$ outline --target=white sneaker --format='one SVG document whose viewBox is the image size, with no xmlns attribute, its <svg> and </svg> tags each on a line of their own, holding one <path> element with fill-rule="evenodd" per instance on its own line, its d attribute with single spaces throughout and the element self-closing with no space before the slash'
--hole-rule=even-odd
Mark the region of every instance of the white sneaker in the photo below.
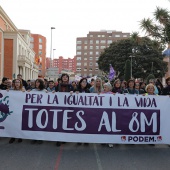
<svg viewBox="0 0 170 170">
<path fill-rule="evenodd" d="M 109 147 L 112 148 L 113 148 L 113 144 L 109 144 Z"/>
</svg>

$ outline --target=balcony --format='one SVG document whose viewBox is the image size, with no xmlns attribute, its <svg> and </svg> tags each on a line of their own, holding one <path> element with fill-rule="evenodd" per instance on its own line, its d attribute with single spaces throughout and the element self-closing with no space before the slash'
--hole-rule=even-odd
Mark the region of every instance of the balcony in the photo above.
<svg viewBox="0 0 170 170">
<path fill-rule="evenodd" d="M 34 63 L 33 66 L 34 69 L 39 70 L 39 66 Z"/>
<path fill-rule="evenodd" d="M 18 63 L 23 64 L 27 63 L 27 64 L 31 65 L 31 60 L 24 55 L 18 55 Z"/>
</svg>

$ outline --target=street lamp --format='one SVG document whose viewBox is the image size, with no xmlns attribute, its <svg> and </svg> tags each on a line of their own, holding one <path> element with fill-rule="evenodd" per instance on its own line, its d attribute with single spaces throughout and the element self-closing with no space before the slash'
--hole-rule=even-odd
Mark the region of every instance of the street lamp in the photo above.
<svg viewBox="0 0 170 170">
<path fill-rule="evenodd" d="M 50 67 L 52 67 L 52 30 L 56 28 L 55 27 L 51 27 L 51 42 L 50 55 Z"/>
<path fill-rule="evenodd" d="M 132 78 L 132 58 L 136 56 L 129 56 L 131 59 L 131 80 Z"/>
<path fill-rule="evenodd" d="M 53 49 L 53 58 L 51 60 L 51 67 L 54 67 L 54 50 L 55 50 L 57 49 Z"/>
<path fill-rule="evenodd" d="M 54 59 L 54 51 L 57 49 L 53 49 L 53 61 Z"/>
<path fill-rule="evenodd" d="M 132 47 L 132 51 L 133 55 L 129 56 L 131 59 L 131 80 L 133 78 L 132 73 L 132 59 L 134 56 L 135 58 L 134 53 L 137 52 L 137 49 L 133 48 Z"/>
</svg>

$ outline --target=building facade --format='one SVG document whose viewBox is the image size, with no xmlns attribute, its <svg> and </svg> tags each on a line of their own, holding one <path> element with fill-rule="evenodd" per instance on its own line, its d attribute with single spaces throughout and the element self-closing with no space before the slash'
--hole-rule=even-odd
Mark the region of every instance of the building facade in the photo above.
<svg viewBox="0 0 170 170">
<path fill-rule="evenodd" d="M 53 67 L 57 67 L 59 70 L 59 74 L 61 74 L 62 70 L 69 70 L 73 72 L 77 71 L 76 70 L 76 58 L 75 56 L 72 60 L 71 58 L 65 59 L 61 56 L 60 55 L 59 59 L 53 59 L 52 64 L 53 62 Z"/>
<path fill-rule="evenodd" d="M 46 71 L 46 38 L 44 36 L 37 34 L 31 34 L 31 40 L 30 47 L 34 50 L 35 54 L 35 62 L 38 66 L 39 71 L 38 76 L 41 77 L 45 77 Z"/>
<path fill-rule="evenodd" d="M 11 79 L 16 78 L 17 74 L 22 74 L 23 79 L 35 79 L 38 75 L 38 69 L 34 62 L 34 58 L 35 54 L 33 50 L 30 47 L 30 40 L 31 36 L 30 35 L 30 31 L 26 30 L 19 30 L 14 24 L 2 8 L 0 6 L 0 82 L 4 76 L 9 78 Z"/>
<path fill-rule="evenodd" d="M 46 57 L 46 69 L 49 69 L 50 67 L 51 60 L 50 57 Z"/>
<path fill-rule="evenodd" d="M 100 71 L 98 67 L 98 63 L 97 62 L 101 52 L 111 44 L 112 42 L 117 41 L 122 39 L 126 39 L 130 37 L 130 33 L 125 33 L 114 31 L 107 31 L 103 30 L 105 31 L 89 32 L 87 35 L 87 37 L 78 37 L 76 41 L 76 63 L 77 61 L 76 68 L 76 74 L 80 76 L 92 76 L 99 75 L 100 73 Z"/>
</svg>

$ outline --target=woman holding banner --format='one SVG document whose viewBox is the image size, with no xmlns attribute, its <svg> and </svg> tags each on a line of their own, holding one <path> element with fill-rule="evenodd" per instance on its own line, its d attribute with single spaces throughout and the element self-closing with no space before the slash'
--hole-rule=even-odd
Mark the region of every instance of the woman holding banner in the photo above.
<svg viewBox="0 0 170 170">
<path fill-rule="evenodd" d="M 113 86 L 112 91 L 114 94 L 117 93 L 122 94 L 121 82 L 118 78 L 117 80 L 115 80 L 113 85 L 114 87 Z"/>
<path fill-rule="evenodd" d="M 124 94 L 139 94 L 139 91 L 135 89 L 135 81 L 133 79 L 129 79 L 131 80 L 128 80 L 127 84 L 127 88 L 124 90 L 123 91 Z"/>
<path fill-rule="evenodd" d="M 88 83 L 87 78 L 82 78 L 80 81 L 78 86 L 76 90 L 74 91 L 78 94 L 79 93 L 90 93 L 89 89 L 88 88 Z M 76 143 L 79 145 L 83 144 L 79 142 L 80 143 Z M 88 143 L 83 143 L 86 145 L 88 145 Z"/>
<path fill-rule="evenodd" d="M 70 92 L 70 94 L 72 94 L 74 89 L 73 90 L 73 86 L 70 84 L 69 83 L 69 75 L 65 73 L 64 72 L 61 76 L 61 82 L 56 86 L 55 91 L 52 92 Z M 61 145 L 61 142 L 57 142 L 56 145 L 59 146 Z"/>
<path fill-rule="evenodd" d="M 12 89 L 8 89 L 7 91 L 12 90 L 17 91 L 21 91 L 25 92 L 25 88 L 23 87 L 22 82 L 20 79 L 15 79 L 14 81 L 13 88 Z M 11 138 L 9 141 L 10 144 L 14 142 L 15 140 L 15 138 Z M 22 139 L 18 139 L 18 143 L 21 143 L 22 141 Z"/>
<path fill-rule="evenodd" d="M 27 90 L 28 92 L 31 91 L 47 92 L 47 90 L 45 88 L 45 84 L 43 80 L 41 79 L 36 79 L 35 84 L 35 88 Z M 35 144 L 37 141 L 38 144 L 42 144 L 44 142 L 41 140 L 33 140 L 32 139 L 31 144 Z"/>
<path fill-rule="evenodd" d="M 89 89 L 90 91 L 90 93 L 98 93 L 98 94 L 102 92 L 103 91 L 102 82 L 101 78 L 97 77 L 95 81 L 93 86 Z"/>
<path fill-rule="evenodd" d="M 104 84 L 103 87 L 103 92 L 102 90 L 101 94 L 115 94 L 111 91 L 112 89 L 112 85 L 108 82 Z M 113 144 L 111 144 L 107 145 L 111 148 L 113 147 Z"/>
</svg>

